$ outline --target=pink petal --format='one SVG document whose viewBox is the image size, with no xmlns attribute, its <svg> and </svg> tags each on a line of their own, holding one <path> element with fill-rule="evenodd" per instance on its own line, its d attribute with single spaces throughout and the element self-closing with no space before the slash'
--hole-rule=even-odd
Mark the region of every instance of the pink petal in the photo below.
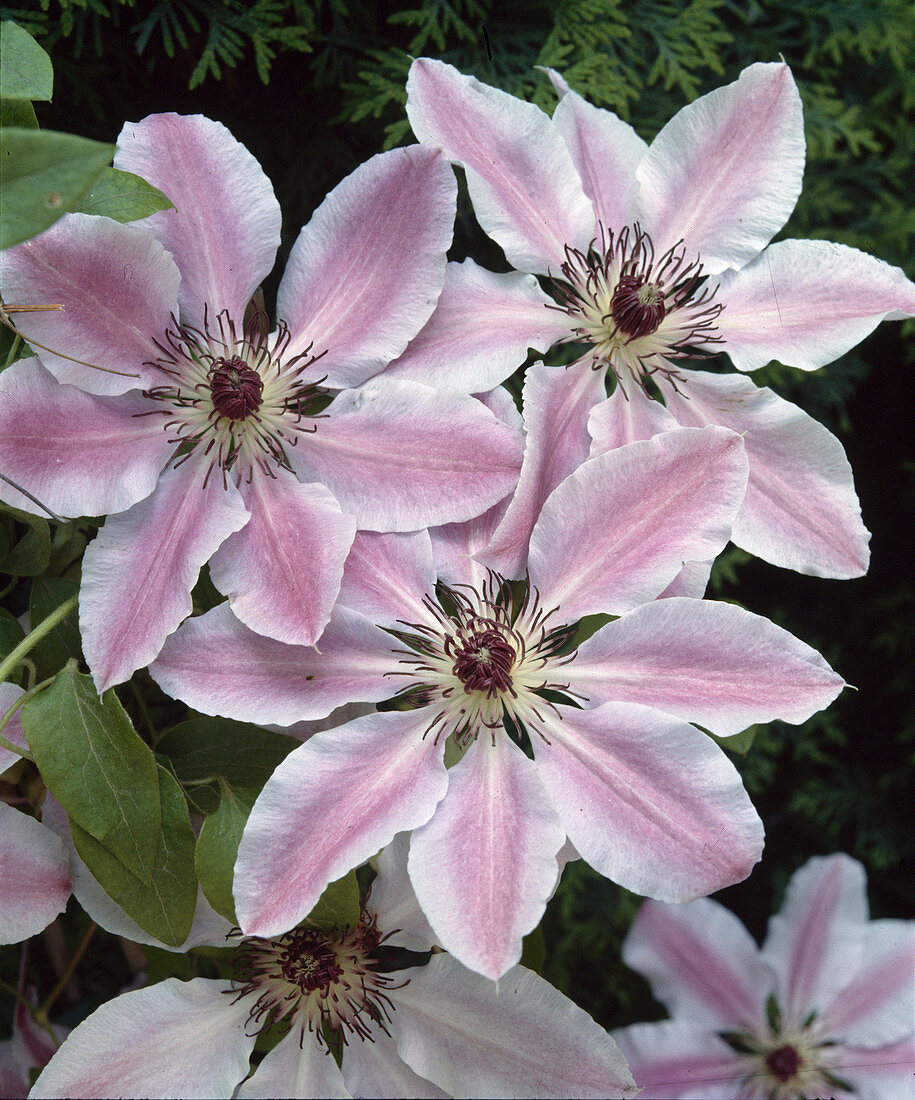
<svg viewBox="0 0 915 1100">
<path fill-rule="evenodd" d="M 352 1095 L 345 1086 L 343 1076 L 334 1058 L 325 1049 L 319 1048 L 314 1035 L 294 1026 L 262 1060 L 252 1075 L 232 1095 L 240 1100 L 276 1100 L 280 1098 L 312 1097 L 347 1098 Z"/>
<path fill-rule="evenodd" d="M 744 441 L 751 469 L 747 493 L 732 531 L 732 542 L 774 564 L 814 575 L 841 578 L 861 576 L 868 568 L 870 534 L 863 525 L 852 472 L 840 442 L 828 430 L 796 406 L 738 375 L 717 375 L 691 370 L 680 395 L 667 385 L 661 386 L 670 411 L 682 424 L 721 424 L 739 433 Z"/>
<path fill-rule="evenodd" d="M 484 392 L 495 388 L 525 361 L 530 347 L 543 353 L 569 333 L 568 316 L 548 307 L 552 302 L 532 276 L 517 273 L 493 274 L 468 259 L 461 263 L 448 263 L 444 288 L 432 316 L 401 357 L 386 370 L 384 377 L 410 379 L 430 385 L 449 387 L 468 392 Z"/>
<path fill-rule="evenodd" d="M 150 115 L 137 124 L 126 123 L 119 137 L 114 167 L 135 173 L 163 191 L 176 208 L 158 212 L 143 221 L 143 228 L 154 234 L 174 257 L 181 272 L 179 300 L 182 322 L 202 325 L 206 309 L 210 318 L 223 309 L 240 322 L 246 305 L 260 282 L 272 269 L 280 239 L 281 212 L 269 180 L 252 154 L 220 123 L 201 115 L 185 116 L 170 113 Z"/>
<path fill-rule="evenodd" d="M 735 915 L 711 899 L 702 898 L 677 906 L 649 900 L 643 904 L 624 943 L 623 960 L 649 980 L 654 996 L 664 1004 L 671 1016 L 684 1018 L 711 1031 L 744 1031 L 758 1034 L 766 1028 L 762 1009 L 772 985 L 772 975 L 761 959 L 756 942 Z"/>
<path fill-rule="evenodd" d="M 732 1100 L 739 1095 L 740 1080 L 753 1068 L 752 1063 L 733 1052 L 724 1042 L 711 1032 L 680 1021 L 664 1021 L 659 1023 L 639 1024 L 617 1030 L 613 1034 L 629 1064 L 637 1085 L 653 1100 L 676 1100 L 680 1098 L 695 1098 L 699 1100 Z"/>
<path fill-rule="evenodd" d="M 174 448 L 158 417 L 143 417 L 151 403 L 137 392 L 111 398 L 94 396 L 71 385 L 60 385 L 35 357 L 16 362 L 0 374 L 0 470 L 55 512 L 64 516 L 103 515 L 126 510 L 153 492 L 161 472 Z M 0 498 L 33 514 L 37 506 L 5 483 L 0 483 Z"/>
<path fill-rule="evenodd" d="M 353 700 L 378 701 L 394 694 L 399 685 L 387 675 L 397 666 L 391 651 L 394 640 L 362 616 L 338 609 L 321 638 L 319 649 L 291 646 L 252 632 L 232 615 L 228 604 L 220 605 L 200 617 L 189 618 L 165 643 L 158 657 L 150 666 L 150 673 L 163 690 L 205 714 L 226 716 L 241 721 L 287 726 L 299 721 L 324 718 L 335 708 Z"/>
<path fill-rule="evenodd" d="M 659 595 L 658 599 L 680 596 L 696 599 L 702 599 L 705 594 L 711 573 L 712 561 L 687 562 L 674 579 Z"/>
<path fill-rule="evenodd" d="M 592 457 L 632 442 L 649 439 L 662 432 L 674 430 L 680 425 L 663 404 L 650 398 L 637 386 L 631 386 L 631 395 L 618 383 L 611 397 L 592 408 L 588 421 L 588 431 L 592 439 L 591 452 Z"/>
<path fill-rule="evenodd" d="M 257 1034 L 246 1034 L 246 1021 L 251 1001 L 237 1002 L 227 994 L 232 988 L 230 982 L 196 978 L 188 983 L 172 978 L 153 986 L 128 992 L 107 1002 L 81 1023 L 51 1060 L 31 1091 L 30 1097 L 118 1097 L 203 1098 L 219 1095 L 230 1096 L 248 1071 L 248 1060 Z"/>
<path fill-rule="evenodd" d="M 821 1016 L 820 1025 L 824 1032 L 842 1037 L 848 1042 L 860 1047 L 881 1047 L 892 1041 L 912 1035 L 915 1018 L 915 981 L 915 922 L 902 920 L 881 920 L 868 923 L 864 932 L 862 956 L 849 981 Z"/>
<path fill-rule="evenodd" d="M 624 1060 L 614 1041 L 584 1012 L 535 973 L 521 966 L 513 968 L 496 984 L 468 970 L 446 954 L 436 954 L 425 967 L 404 971 L 410 982 L 397 992 L 397 1009 L 392 1015 L 392 1034 L 402 1057 L 412 1068 L 454 1096 L 497 1097 L 601 1097 L 634 1095 L 634 1085 Z"/>
<path fill-rule="evenodd" d="M 605 391 L 602 373 L 593 371 L 588 363 L 578 362 L 564 369 L 535 364 L 526 371 L 523 395 L 524 417 L 527 432 L 522 470 L 514 496 L 489 548 L 481 558 L 486 564 L 506 576 L 518 577 L 526 570 L 530 535 L 547 497 L 588 456 L 589 438 L 586 425 L 591 410 L 597 402 L 603 400 Z"/>
<path fill-rule="evenodd" d="M 335 399 L 314 434 L 290 457 L 301 480 L 328 485 L 345 511 L 355 515 L 358 528 L 382 531 L 409 531 L 436 524 L 468 519 L 484 511 L 514 489 L 521 464 L 521 442 L 517 434 L 471 396 L 451 391 L 432 389 L 414 382 L 376 380 L 357 390 L 342 391 Z"/>
<path fill-rule="evenodd" d="M 814 1009 L 820 1012 L 827 1009 L 858 968 L 868 916 L 865 871 L 861 864 L 843 853 L 811 859 L 792 877 L 781 912 L 770 919 L 762 954 L 777 976 L 776 994 L 790 1024 L 800 1022 Z"/>
<path fill-rule="evenodd" d="M 582 189 L 572 159 L 552 121 L 538 108 L 465 75 L 439 61 L 423 57 L 412 64 L 407 84 L 407 113 L 418 140 L 441 148 L 449 159 L 465 167 L 471 200 L 480 226 L 502 246 L 511 265 L 521 271 L 546 272 L 562 265 L 566 244 L 586 248 L 596 231 L 592 208 Z"/>
<path fill-rule="evenodd" d="M 65 908 L 71 892 L 71 880 L 67 858 L 60 840 L 52 831 L 35 819 L 0 801 L 0 943 L 9 944 L 16 943 L 39 933 Z"/>
<path fill-rule="evenodd" d="M 367 715 L 337 729 L 318 734 L 288 756 L 266 784 L 251 813 L 239 847 L 234 889 L 238 921 L 247 935 L 271 936 L 288 930 L 309 914 L 327 885 L 373 855 L 400 831 L 416 828 L 428 821 L 448 786 L 442 759 L 445 743 L 422 738 L 431 716 L 427 708 L 416 711 Z"/>
<path fill-rule="evenodd" d="M 733 84 L 719 88 L 682 108 L 658 134 L 637 169 L 646 224 L 658 256 L 684 238 L 688 260 L 699 254 L 707 273 L 718 273 L 728 267 L 740 268 L 760 252 L 789 217 L 800 194 L 805 152 L 801 101 L 790 70 L 783 63 L 751 64 Z"/>
<path fill-rule="evenodd" d="M 0 732 L 4 738 L 28 751 L 28 747 L 22 727 L 21 716 L 21 710 L 17 710 L 4 728 Z M 0 686 L 0 721 L 14 703 L 24 694 L 23 689 L 9 682 L 2 682 Z M 20 761 L 23 757 L 0 746 L 0 777 L 8 769 Z"/>
<path fill-rule="evenodd" d="M 561 98 L 553 115 L 553 121 L 571 154 L 587 197 L 592 201 L 596 216 L 605 228 L 617 231 L 632 221 L 634 202 L 640 187 L 636 178 L 636 168 L 648 150 L 648 146 L 636 133 L 634 129 L 611 111 L 596 107 L 568 87 L 559 75 L 551 70 L 547 72 Z"/>
<path fill-rule="evenodd" d="M 313 353 L 327 352 L 318 365 L 334 388 L 359 386 L 398 356 L 431 316 L 444 282 L 446 252 L 452 240 L 456 187 L 452 172 L 437 150 L 413 146 L 376 155 L 358 168 L 327 196 L 295 243 L 277 297 L 277 313 L 292 331 L 291 354 L 313 345 Z"/>
<path fill-rule="evenodd" d="M 915 1076 L 915 1040 L 910 1036 L 898 1042 L 875 1049 L 860 1049 L 844 1047 L 831 1063 L 840 1077 L 851 1085 L 854 1090 L 855 1100 L 883 1100 L 910 1095 L 913 1076 Z"/>
<path fill-rule="evenodd" d="M 126 512 L 110 517 L 84 555 L 80 596 L 80 624 L 84 652 L 99 693 L 122 681 L 156 657 L 166 638 L 192 610 L 191 591 L 202 566 L 227 536 L 241 528 L 249 517 L 235 486 L 224 487 L 217 473 L 208 478 L 209 463 L 191 458 L 184 466 L 164 472 L 154 493 Z"/>
<path fill-rule="evenodd" d="M 422 622 L 429 616 L 422 599 L 433 593 L 436 579 L 429 534 L 422 532 L 387 534 L 372 532 L 356 533 L 345 567 L 339 600 L 340 605 L 356 610 L 378 626 L 394 627 L 405 622 Z"/>
<path fill-rule="evenodd" d="M 448 774 L 448 794 L 429 822 L 412 834 L 408 870 L 420 905 L 442 946 L 469 968 L 496 980 L 521 959 L 522 938 L 538 924 L 557 881 L 556 856 L 566 836 L 531 764 L 522 752 L 499 730 L 493 745 L 486 736 L 476 740 Z"/>
<path fill-rule="evenodd" d="M 476 555 L 487 556 L 495 534 L 510 502 L 506 499 L 479 516 L 465 522 L 443 525 L 429 530 L 437 578 L 448 584 L 468 584 L 479 589 L 486 581 L 488 570 L 476 559 Z"/>
<path fill-rule="evenodd" d="M 681 719 L 697 722 L 721 737 L 732 735 L 755 723 L 777 719 L 800 724 L 834 699 L 845 685 L 820 654 L 770 621 L 731 604 L 677 597 L 650 602 L 606 625 L 580 646 L 575 660 L 564 667 L 564 677 L 575 691 L 585 694 L 593 706 L 611 700 L 642 703 Z"/>
<path fill-rule="evenodd" d="M 150 233 L 100 217 L 81 214 L 66 214 L 42 235 L 2 253 L 2 288 L 6 304 L 62 304 L 65 310 L 14 315 L 18 330 L 63 355 L 38 347 L 42 363 L 62 382 L 74 384 L 91 393 L 115 395 L 148 384 L 153 372 L 143 365 L 160 354 L 153 340 L 164 336 L 177 302 L 180 275 L 173 259 Z M 72 362 L 67 355 L 105 370 Z"/>
<path fill-rule="evenodd" d="M 537 587 L 546 606 L 560 605 L 562 618 L 566 623 L 596 612 L 619 614 L 657 596 L 677 575 L 685 562 L 713 558 L 724 548 L 745 491 L 747 467 L 742 440 L 727 429 L 682 429 L 622 447 L 587 461 L 554 491 L 545 504 L 530 539 L 529 571 L 532 584 Z"/>
<path fill-rule="evenodd" d="M 389 944 L 423 952 L 438 944 L 438 940 L 420 907 L 408 874 L 408 856 L 410 844 L 410 833 L 399 833 L 379 854 L 377 860 L 377 876 L 372 883 L 370 901 L 372 911 L 376 914 L 381 928 L 398 930 L 384 941 Z"/>
<path fill-rule="evenodd" d="M 536 768 L 574 846 L 595 870 L 629 890 L 665 901 L 687 901 L 745 879 L 761 856 L 764 830 L 735 768 L 712 740 L 691 726 L 644 706 L 610 703 L 592 710 L 563 709 L 561 719 L 546 712 L 543 737 L 533 738 Z"/>
<path fill-rule="evenodd" d="M 379 1031 L 373 1037 L 376 1041 L 351 1043 L 346 1048 L 343 1060 L 343 1078 L 349 1091 L 344 1095 L 353 1097 L 400 1098 L 416 1098 L 420 1100 L 446 1100 L 451 1094 L 439 1089 L 435 1084 L 413 1072 L 400 1057 L 394 1043 Z"/>
<path fill-rule="evenodd" d="M 809 371 L 829 363 L 863 340 L 883 320 L 915 315 L 915 287 L 899 269 L 854 248 L 822 240 L 782 240 L 770 246 L 757 259 L 738 272 L 727 272 L 721 277 L 718 298 L 726 304 L 717 323 L 727 352 L 739 370 L 752 371 L 764 366 L 772 359 Z"/>
<path fill-rule="evenodd" d="M 321 485 L 304 485 L 281 469 L 275 478 L 257 477 L 239 488 L 252 519 L 220 546 L 210 562 L 211 578 L 218 589 L 228 596 L 233 613 L 250 629 L 289 644 L 314 646 L 327 624 L 338 592 L 344 564 L 355 532 L 354 518 L 344 515 L 332 494 Z"/>
</svg>

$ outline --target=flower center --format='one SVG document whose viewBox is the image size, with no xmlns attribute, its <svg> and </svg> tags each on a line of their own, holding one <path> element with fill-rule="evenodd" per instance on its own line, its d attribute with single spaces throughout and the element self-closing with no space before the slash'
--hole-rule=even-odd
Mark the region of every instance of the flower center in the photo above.
<svg viewBox="0 0 915 1100">
<path fill-rule="evenodd" d="M 329 1036 L 337 1035 L 346 1044 L 348 1034 L 373 1041 L 371 1031 L 377 1026 L 386 1033 L 393 1006 L 386 993 L 394 979 L 377 971 L 377 961 L 372 954 L 385 938 L 378 931 L 375 914 L 365 908 L 355 929 L 327 930 L 302 925 L 276 939 L 244 938 L 236 950 L 233 989 L 237 999 L 256 994 L 248 1018 L 263 1031 L 277 1025 L 287 1030 L 296 1027 L 314 1034 L 319 1045 L 326 1045 Z"/>
<path fill-rule="evenodd" d="M 589 343 L 592 369 L 610 369 L 622 383 L 626 372 L 643 387 L 651 375 L 660 372 L 675 381 L 677 374 L 670 361 L 689 356 L 708 355 L 710 346 L 723 341 L 716 333 L 715 321 L 724 306 L 715 301 L 715 290 L 709 287 L 699 259 L 688 262 L 682 241 L 657 258 L 650 236 L 636 224 L 617 233 L 602 229 L 600 241 L 595 239 L 586 253 L 568 246 L 560 277 L 551 278 L 551 289 L 559 304 L 550 307 L 567 313 L 573 322 L 569 340 Z"/>
<path fill-rule="evenodd" d="M 552 611 L 544 612 L 528 580 L 511 582 L 492 573 L 481 589 L 463 585 L 452 587 L 441 584 L 423 601 L 429 615 L 424 623 L 403 624 L 406 629 L 389 631 L 406 647 L 395 651 L 403 668 L 388 674 L 408 677 L 410 682 L 398 694 L 399 699 L 434 708 L 426 733 L 435 730 L 435 737 L 452 735 L 463 745 L 489 730 L 493 742 L 507 715 L 518 729 L 532 731 L 542 736 L 543 710 L 548 707 L 557 713 L 556 704 L 546 693 L 559 692 L 572 696 L 567 684 L 554 680 L 555 671 L 575 656 L 565 651 L 573 629 L 565 626 L 547 627 Z"/>
<path fill-rule="evenodd" d="M 167 380 L 143 392 L 151 404 L 149 410 L 135 415 L 163 415 L 165 428 L 177 448 L 173 464 L 178 465 L 199 447 L 222 472 L 224 483 L 230 470 L 238 483 L 251 479 L 256 469 L 268 476 L 276 476 L 276 467 L 290 469 L 287 448 L 295 446 L 301 434 L 314 432 L 324 394 L 319 387 L 323 379 L 305 380 L 302 375 L 320 356 L 311 356 L 309 348 L 294 357 L 287 354 L 291 335 L 281 322 L 272 338 L 268 333 L 265 314 L 254 310 L 240 334 L 226 310 L 219 314 L 211 327 L 206 321 L 202 329 L 177 323 L 157 345 L 163 354 L 153 364 Z"/>
<path fill-rule="evenodd" d="M 797 1050 L 792 1045 L 783 1045 L 771 1051 L 766 1055 L 765 1062 L 767 1070 L 781 1082 L 784 1083 L 792 1079 L 797 1073 L 801 1065 L 801 1059 Z"/>
</svg>

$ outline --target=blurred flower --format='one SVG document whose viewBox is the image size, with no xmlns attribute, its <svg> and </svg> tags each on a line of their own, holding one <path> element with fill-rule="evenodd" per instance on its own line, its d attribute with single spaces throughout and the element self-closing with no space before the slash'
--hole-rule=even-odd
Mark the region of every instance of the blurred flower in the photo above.
<svg viewBox="0 0 915 1100">
<path fill-rule="evenodd" d="M 615 1033 L 640 1086 L 652 1097 L 739 1098 L 743 1100 L 797 1100 L 817 1096 L 871 1100 L 895 1100 L 910 1093 L 915 1061 L 913 978 L 915 971 L 915 921 L 868 920 L 864 867 L 844 853 L 811 860 L 792 877 L 781 912 L 770 920 L 768 935 L 761 951 L 736 917 L 713 900 L 702 899 L 678 907 L 650 901 L 643 904 L 624 946 L 624 961 L 649 979 L 655 994 L 675 1019 L 668 1022 L 634 1025 Z"/>
<path fill-rule="evenodd" d="M 264 315 L 246 307 L 273 264 L 280 236 L 280 211 L 271 186 L 255 159 L 222 125 L 201 116 L 154 115 L 123 129 L 115 164 L 165 188 L 177 208 L 154 214 L 139 227 L 81 214 L 66 215 L 44 234 L 2 254 L 2 289 L 8 299 L 62 303 L 64 312 L 26 315 L 24 333 L 67 354 L 44 351 L 5 370 L 0 381 L 0 469 L 62 516 L 109 516 L 83 558 L 79 614 L 84 652 L 100 692 L 149 662 L 191 608 L 190 594 L 202 564 L 250 628 L 291 643 L 314 644 L 327 622 L 355 529 L 408 530 L 476 515 L 512 491 L 520 466 L 520 438 L 468 395 L 377 377 L 429 317 L 441 288 L 453 221 L 455 182 L 439 152 L 418 145 L 372 157 L 331 192 L 298 237 L 278 292 L 279 326 L 269 335 Z M 0 497 L 29 511 L 36 505 L 3 482 Z"/>
<path fill-rule="evenodd" d="M 530 347 L 543 351 L 564 341 L 588 346 L 581 359 L 564 371 L 537 366 L 529 373 L 524 407 L 528 429 L 544 433 L 542 452 L 564 451 L 563 477 L 588 455 L 682 425 L 722 424 L 744 435 L 751 469 L 747 495 L 733 532 L 733 542 L 775 564 L 825 577 L 856 577 L 868 568 L 868 541 L 848 464 L 839 441 L 800 409 L 738 376 L 683 369 L 683 358 L 727 352 L 739 371 L 754 371 L 774 359 L 808 371 L 829 363 L 862 340 L 881 320 L 915 314 L 915 287 L 901 271 L 855 249 L 821 240 L 768 242 L 786 223 L 800 194 L 805 152 L 801 100 L 786 64 L 752 64 L 736 80 L 681 109 L 649 146 L 615 114 L 591 105 L 550 72 L 561 99 L 553 116 L 438 61 L 421 57 L 410 69 L 407 110 L 416 136 L 464 168 L 477 219 L 519 271 L 497 276 L 471 262 L 450 265 L 436 312 L 391 371 L 395 378 L 458 378 L 473 391 L 495 386 L 523 362 Z M 523 476 L 544 498 L 554 486 L 528 455 Z M 615 390 L 606 402 L 606 375 L 615 378 Z M 538 272 L 550 294 L 532 277 L 518 272 Z"/>
</svg>

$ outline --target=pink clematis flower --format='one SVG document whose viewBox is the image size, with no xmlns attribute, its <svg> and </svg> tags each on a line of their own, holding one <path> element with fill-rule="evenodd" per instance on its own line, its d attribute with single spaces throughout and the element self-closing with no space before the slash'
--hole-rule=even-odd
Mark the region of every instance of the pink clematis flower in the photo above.
<svg viewBox="0 0 915 1100">
<path fill-rule="evenodd" d="M 387 945 L 402 944 L 417 952 L 431 947 L 405 875 L 406 847 L 400 844 L 379 855 L 379 874 L 356 928 L 332 930 L 305 925 L 274 939 L 235 937 L 235 980 L 171 979 L 106 1002 L 72 1033 L 37 1081 L 30 1097 L 346 1097 L 633 1096 L 633 1080 L 615 1043 L 590 1017 L 533 972 L 516 966 L 498 985 L 464 969 L 446 954 L 435 954 L 425 966 L 388 971 L 383 958 Z M 287 1032 L 251 1073 L 249 1060 L 257 1035 L 275 1026 Z M 342 1055 L 340 1067 L 328 1050 L 329 1037 Z"/>
<path fill-rule="evenodd" d="M 437 61 L 422 57 L 410 68 L 407 109 L 415 134 L 464 168 L 476 216 L 518 271 L 498 276 L 472 263 L 450 264 L 438 308 L 392 371 L 395 378 L 461 378 L 471 392 L 496 385 L 521 363 L 530 347 L 541 351 L 567 341 L 588 345 L 585 354 L 566 371 L 535 366 L 529 373 L 524 408 L 529 431 L 545 439 L 525 460 L 522 487 L 497 539 L 505 569 L 517 568 L 542 502 L 558 481 L 547 482 L 540 464 L 548 451 L 564 454 L 563 477 L 588 455 L 683 425 L 721 424 L 744 435 L 751 470 L 748 491 L 732 535 L 733 542 L 772 563 L 819 576 L 852 577 L 867 571 L 869 541 L 841 443 L 802 410 L 739 375 L 682 369 L 682 357 L 726 352 L 738 371 L 754 371 L 774 359 L 808 371 L 829 363 L 863 339 L 883 319 L 915 315 L 915 287 L 900 270 L 850 247 L 819 240 L 768 242 L 787 222 L 800 192 L 804 161 L 803 108 L 790 71 L 784 64 L 753 64 L 733 83 L 686 105 L 648 145 L 621 119 L 588 103 L 551 72 L 560 100 L 553 116 Z M 615 390 L 606 401 L 605 376 L 615 378 Z M 649 379 L 664 403 L 649 398 Z"/>
<path fill-rule="evenodd" d="M 4 370 L 0 383 L 0 470 L 62 516 L 109 516 L 85 555 L 79 606 L 84 651 L 100 692 L 147 663 L 191 608 L 190 592 L 203 563 L 249 627 L 290 643 L 314 644 L 327 622 L 355 529 L 408 530 L 477 515 L 512 490 L 520 467 L 520 439 L 469 395 L 377 376 L 427 320 L 441 289 L 454 212 L 454 179 L 438 151 L 416 146 L 375 156 L 328 195 L 296 242 L 278 292 L 279 327 L 268 335 L 264 316 L 245 307 L 273 264 L 280 234 L 280 211 L 269 182 L 251 154 L 220 124 L 200 116 L 157 115 L 123 128 L 115 163 L 163 188 L 177 206 L 131 226 L 87 215 L 68 215 L 39 237 L 3 253 L 2 286 L 6 301 L 63 303 L 64 313 L 29 314 L 23 330 L 49 348 Z M 2 482 L 1 497 L 31 512 L 34 503 Z"/>
<path fill-rule="evenodd" d="M 734 768 L 712 739 L 689 724 L 692 720 L 723 737 L 776 717 L 798 723 L 836 696 L 843 682 L 814 651 L 774 625 L 738 607 L 695 599 L 697 578 L 683 563 L 711 559 L 722 549 L 745 489 L 746 467 L 742 441 L 724 428 L 683 429 L 631 444 L 586 462 L 551 494 L 534 528 L 525 580 L 510 583 L 484 567 L 502 506 L 467 524 L 407 535 L 357 535 L 345 570 L 339 604 L 318 653 L 258 637 L 233 618 L 227 605 L 183 624 L 150 670 L 161 687 L 201 710 L 262 722 L 288 723 L 328 713 L 344 697 L 378 702 L 398 691 L 399 709 L 372 714 L 310 738 L 278 767 L 255 804 L 240 845 L 235 876 L 236 912 L 247 933 L 273 936 L 302 920 L 326 886 L 402 832 L 411 830 L 409 876 L 438 941 L 468 967 L 496 979 L 519 960 L 522 937 L 537 925 L 558 878 L 557 856 L 566 840 L 599 872 L 639 893 L 671 900 L 694 898 L 746 877 L 762 851 L 763 829 Z M 578 620 L 599 612 L 619 616 L 574 650 Z M 461 760 L 446 768 L 446 743 Z"/>
<path fill-rule="evenodd" d="M 909 1095 L 915 1066 L 913 978 L 915 971 L 915 921 L 868 920 L 865 873 L 861 864 L 844 854 L 812 859 L 792 877 L 782 911 L 770 921 L 768 935 L 761 951 L 735 916 L 710 898 L 675 907 L 649 901 L 641 909 L 623 948 L 626 963 L 643 974 L 675 1019 L 657 1024 L 640 1024 L 617 1031 L 616 1037 L 629 1058 L 636 1080 L 652 1097 L 794 1100 L 802 1097 L 831 1096 L 841 1100 L 894 1100 Z"/>
</svg>

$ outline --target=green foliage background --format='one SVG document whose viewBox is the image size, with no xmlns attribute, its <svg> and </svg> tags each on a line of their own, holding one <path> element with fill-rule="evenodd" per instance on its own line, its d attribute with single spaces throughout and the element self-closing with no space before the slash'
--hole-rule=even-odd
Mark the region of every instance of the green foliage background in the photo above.
<svg viewBox="0 0 915 1100">
<path fill-rule="evenodd" d="M 559 0 L 431 0 L 378 4 L 355 0 L 172 0 L 44 0 L 0 7 L 0 19 L 14 19 L 37 37 L 55 63 L 55 99 L 37 107 L 40 125 L 113 142 L 122 124 L 155 111 L 202 112 L 222 121 L 256 154 L 275 185 L 284 213 L 284 252 L 326 192 L 358 164 L 382 148 L 411 140 L 404 112 L 404 83 L 411 57 L 430 54 L 552 111 L 555 96 L 538 66 L 557 67 L 576 90 L 627 119 L 648 140 L 682 104 L 732 79 L 751 62 L 784 59 L 794 71 L 804 101 L 808 152 L 804 194 L 782 236 L 827 237 L 871 252 L 915 275 L 915 216 L 910 189 L 915 151 L 915 8 L 909 0 Z M 915 592 L 910 539 L 915 501 L 915 462 L 905 410 L 915 346 L 909 324 L 887 325 L 842 360 L 810 375 L 774 364 L 753 377 L 806 408 L 844 440 L 855 472 L 866 521 L 874 533 L 870 574 L 846 583 L 788 574 L 731 549 L 716 566 L 710 593 L 771 617 L 817 648 L 859 690 L 846 692 L 828 711 L 799 728 L 775 723 L 758 731 L 749 753 L 734 758 L 767 826 L 765 858 L 749 880 L 720 895 L 760 937 L 791 872 L 812 855 L 844 849 L 866 863 L 875 915 L 912 917 L 915 898 L 911 786 L 915 756 L 915 714 L 910 671 L 915 649 Z M 570 865 L 544 925 L 545 975 L 609 1027 L 660 1014 L 645 986 L 619 962 L 619 945 L 639 902 L 578 863 Z M 482 236 L 465 202 L 460 213 L 453 255 L 505 268 L 500 251 Z M 120 979 L 100 948 L 82 990 L 90 1008 L 116 990 Z M 152 967 L 189 976 L 198 964 L 151 951 Z M 150 682 L 147 697 L 129 703 L 157 721 L 168 717 Z M 58 576 L 73 566 L 66 553 L 57 555 Z"/>
</svg>

